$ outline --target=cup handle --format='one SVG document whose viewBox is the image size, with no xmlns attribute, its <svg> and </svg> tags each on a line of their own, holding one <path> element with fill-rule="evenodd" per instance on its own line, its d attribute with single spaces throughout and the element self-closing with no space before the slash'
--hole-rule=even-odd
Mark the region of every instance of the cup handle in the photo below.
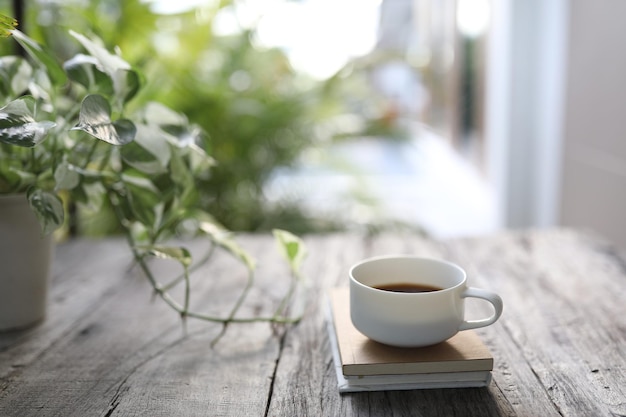
<svg viewBox="0 0 626 417">
<path fill-rule="evenodd" d="M 473 287 L 469 287 L 461 294 L 461 298 L 472 297 L 484 299 L 492 304 L 495 310 L 494 314 L 488 318 L 478 320 L 464 321 L 460 324 L 459 331 L 484 327 L 493 324 L 501 316 L 503 308 L 503 302 L 499 295 L 491 291 L 486 290 Z"/>
</svg>

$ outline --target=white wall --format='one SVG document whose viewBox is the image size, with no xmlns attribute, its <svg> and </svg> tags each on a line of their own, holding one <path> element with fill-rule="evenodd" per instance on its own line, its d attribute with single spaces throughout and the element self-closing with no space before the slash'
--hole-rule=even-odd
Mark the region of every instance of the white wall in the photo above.
<svg viewBox="0 0 626 417">
<path fill-rule="evenodd" d="M 488 41 L 486 133 L 488 172 L 499 200 L 500 224 L 505 227 L 550 226 L 558 223 L 561 176 L 562 117 L 567 38 L 567 0 L 561 0 L 498 0 L 492 2 L 492 26 Z"/>
<path fill-rule="evenodd" d="M 566 225 L 592 227 L 626 249 L 626 50 L 623 43 L 626 38 L 626 25 L 623 20 L 626 15 L 626 2 L 619 0 L 597 0 L 593 1 L 576 1 L 571 4 L 569 36 L 570 40 L 564 132 L 565 136 L 563 159 L 563 185 L 561 209 L 561 222 Z"/>
<path fill-rule="evenodd" d="M 626 2 L 622 0 L 569 1 L 565 0 L 498 0 L 492 2 L 493 31 L 490 37 L 487 97 L 487 134 L 489 174 L 498 194 L 501 225 L 507 227 L 536 227 L 562 225 L 595 230 L 626 249 L 626 51 L 623 42 L 626 37 Z"/>
</svg>

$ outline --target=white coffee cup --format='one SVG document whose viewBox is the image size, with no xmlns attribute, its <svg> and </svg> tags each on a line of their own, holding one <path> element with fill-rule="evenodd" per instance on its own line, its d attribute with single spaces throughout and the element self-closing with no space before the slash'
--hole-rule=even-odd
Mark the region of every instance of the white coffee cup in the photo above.
<svg viewBox="0 0 626 417">
<path fill-rule="evenodd" d="M 445 341 L 453 336 L 459 331 L 492 325 L 501 315 L 503 308 L 502 299 L 495 293 L 487 290 L 466 286 L 467 279 L 465 271 L 457 265 L 447 261 L 403 255 L 371 258 L 358 263 L 350 269 L 350 309 L 352 322 L 359 331 L 371 339 L 384 344 L 403 347 L 416 347 L 432 345 Z M 478 320 L 466 321 L 464 300 L 468 297 L 474 297 L 486 300 L 491 303 L 495 311 L 490 317 Z M 420 285 L 434 287 L 438 290 L 426 292 L 399 292 L 382 289 L 376 287 L 388 287 L 394 284 Z"/>
</svg>

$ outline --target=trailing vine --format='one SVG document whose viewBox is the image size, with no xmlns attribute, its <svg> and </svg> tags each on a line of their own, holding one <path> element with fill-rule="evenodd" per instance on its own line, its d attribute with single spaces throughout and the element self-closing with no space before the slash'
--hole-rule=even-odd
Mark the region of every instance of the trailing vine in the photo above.
<svg viewBox="0 0 626 417">
<path fill-rule="evenodd" d="M 125 236 L 133 258 L 148 280 L 155 294 L 182 317 L 184 324 L 188 318 L 223 323 L 223 332 L 230 323 L 268 322 L 276 324 L 296 323 L 301 317 L 300 313 L 290 317 L 288 308 L 302 279 L 300 268 L 306 251 L 303 242 L 296 236 L 284 230 L 274 230 L 274 237 L 289 267 L 291 278 L 290 287 L 272 315 L 241 318 L 238 314 L 254 284 L 255 261 L 235 240 L 232 233 L 217 223 L 203 207 L 197 193 L 198 181 L 207 178 L 216 162 L 203 147 L 203 132 L 184 116 L 159 103 L 150 103 L 137 110 L 129 111 L 128 104 L 142 87 L 142 75 L 119 55 L 110 52 L 101 46 L 101 42 L 70 31 L 71 35 L 85 50 L 61 64 L 46 48 L 15 28 L 14 22 L 0 15 L 0 36 L 11 35 L 28 54 L 27 58 L 16 56 L 0 56 L 0 97 L 7 98 L 0 109 L 0 193 L 10 194 L 25 193 L 41 224 L 43 234 L 52 233 L 68 224 L 67 207 L 74 206 L 83 212 L 100 213 L 111 210 L 118 228 Z M 248 269 L 247 282 L 232 308 L 222 316 L 207 315 L 190 310 L 192 291 L 190 272 L 210 259 L 215 247 L 229 252 Z M 210 251 L 195 264 L 187 248 L 166 244 L 179 235 L 208 239 L 211 243 Z M 164 284 L 158 281 L 148 262 L 153 257 L 179 262 L 184 272 Z M 184 288 L 182 301 L 175 300 L 170 291 L 181 284 Z"/>
</svg>

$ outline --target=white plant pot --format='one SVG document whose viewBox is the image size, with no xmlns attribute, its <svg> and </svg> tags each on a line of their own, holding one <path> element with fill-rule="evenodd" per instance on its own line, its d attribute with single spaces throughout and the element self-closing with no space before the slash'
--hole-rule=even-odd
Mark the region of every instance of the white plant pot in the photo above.
<svg viewBox="0 0 626 417">
<path fill-rule="evenodd" d="M 0 195 L 0 331 L 14 330 L 29 327 L 42 321 L 46 314 L 47 292 L 50 266 L 53 255 L 53 236 L 42 236 L 40 224 L 29 206 L 25 193 L 14 195 Z"/>
</svg>

